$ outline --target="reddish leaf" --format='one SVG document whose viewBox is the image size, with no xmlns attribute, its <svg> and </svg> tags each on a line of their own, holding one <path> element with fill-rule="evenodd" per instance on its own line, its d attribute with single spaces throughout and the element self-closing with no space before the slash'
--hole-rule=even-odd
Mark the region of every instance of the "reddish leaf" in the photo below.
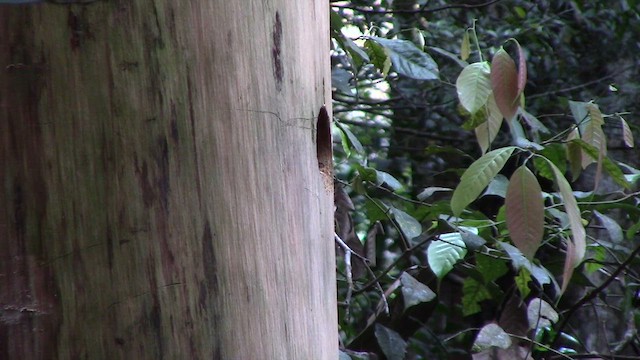
<svg viewBox="0 0 640 360">
<path fill-rule="evenodd" d="M 519 105 L 517 100 L 519 95 L 518 88 L 518 75 L 515 62 L 502 47 L 494 56 L 491 65 L 491 84 L 495 99 L 498 106 L 505 119 L 510 120 L 515 116 Z"/>
<path fill-rule="evenodd" d="M 527 78 L 527 69 L 526 64 L 525 55 L 523 50 L 518 42 L 516 43 L 518 50 L 518 95 L 522 94 L 524 90 L 526 84 Z"/>
<path fill-rule="evenodd" d="M 562 295 L 566 289 L 571 278 L 576 264 L 580 262 L 576 257 L 576 247 L 572 241 L 567 241 L 567 245 L 566 256 L 563 271 L 561 291 Z"/>
<path fill-rule="evenodd" d="M 506 211 L 506 223 L 512 240 L 514 244 L 528 259 L 532 259 L 542 240 L 544 229 L 544 205 L 540 186 L 534 174 L 525 166 L 522 166 L 515 171 L 510 180 L 505 201 Z"/>
</svg>

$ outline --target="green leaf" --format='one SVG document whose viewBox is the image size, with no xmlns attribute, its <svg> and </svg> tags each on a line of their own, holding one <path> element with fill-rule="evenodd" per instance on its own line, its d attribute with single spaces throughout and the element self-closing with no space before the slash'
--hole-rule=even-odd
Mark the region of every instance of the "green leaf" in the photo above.
<svg viewBox="0 0 640 360">
<path fill-rule="evenodd" d="M 360 68 L 361 66 L 370 62 L 369 57 L 365 51 L 357 45 L 354 41 L 347 37 L 343 35 L 343 42 L 345 49 L 353 60 L 354 64 L 356 68 Z"/>
<path fill-rule="evenodd" d="M 343 19 L 336 11 L 332 9 L 330 12 L 330 26 L 332 31 L 339 33 L 340 29 L 343 27 L 344 23 L 343 24 Z"/>
<path fill-rule="evenodd" d="M 565 146 L 556 143 L 548 145 L 538 153 L 545 158 L 539 157 L 534 158 L 534 164 L 539 175 L 551 181 L 555 180 L 554 173 L 547 163 L 547 161 L 552 161 L 563 174 L 566 170 L 566 161 L 567 163 L 566 154 L 567 152 Z"/>
<path fill-rule="evenodd" d="M 515 147 L 506 147 L 491 151 L 484 155 L 473 163 L 462 175 L 460 183 L 454 191 L 451 201 L 451 208 L 454 215 L 459 216 L 467 205 L 476 199 L 482 191 L 497 174 L 502 168 L 515 149 Z"/>
<path fill-rule="evenodd" d="M 402 285 L 401 291 L 402 291 L 404 303 L 404 308 L 405 310 L 412 306 L 420 304 L 425 302 L 429 302 L 435 299 L 436 295 L 429 287 L 424 284 L 420 282 L 410 275 L 404 271 L 400 278 Z"/>
<path fill-rule="evenodd" d="M 630 185 L 622 171 L 612 160 L 607 157 L 602 157 L 602 165 L 606 171 L 616 183 L 625 188 L 629 188 Z M 588 156 L 594 159 L 600 158 L 600 152 L 593 146 L 580 139 L 574 139 L 570 141 L 569 145 L 574 144 L 578 145 L 583 151 L 582 157 Z"/>
<path fill-rule="evenodd" d="M 531 274 L 526 267 L 523 267 L 518 270 L 518 273 L 514 280 L 522 298 L 526 298 L 529 294 L 531 290 L 528 285 L 531 280 Z"/>
<path fill-rule="evenodd" d="M 499 131 L 502 124 L 503 118 L 502 114 L 498 108 L 493 95 L 490 95 L 485 106 L 487 121 L 475 128 L 475 135 L 483 154 L 486 153 Z"/>
<path fill-rule="evenodd" d="M 402 188 L 402 184 L 394 177 L 390 174 L 383 171 L 376 170 L 377 179 L 380 184 L 387 184 L 391 189 L 395 191 Z"/>
<path fill-rule="evenodd" d="M 517 100 L 519 95 L 518 86 L 518 74 L 515 63 L 506 51 L 501 47 L 492 59 L 490 79 L 493 92 L 497 105 L 505 119 L 509 121 L 516 115 L 519 104 Z"/>
<path fill-rule="evenodd" d="M 531 278 L 535 279 L 540 285 L 551 284 L 556 285 L 552 277 L 548 271 L 544 268 L 534 264 L 529 260 L 514 246 L 505 242 L 499 242 L 498 244 L 504 249 L 511 259 L 513 267 L 517 270 L 525 268 L 529 272 Z"/>
<path fill-rule="evenodd" d="M 422 233 L 422 227 L 420 223 L 414 218 L 405 212 L 393 207 L 390 207 L 389 212 L 394 218 L 396 222 L 407 239 L 410 240 L 418 236 Z"/>
<path fill-rule="evenodd" d="M 516 170 L 511 177 L 505 201 L 506 211 L 506 222 L 510 237 L 516 246 L 528 259 L 532 259 L 541 243 L 544 232 L 544 206 L 541 188 L 535 176 L 527 167 L 523 165 Z"/>
<path fill-rule="evenodd" d="M 357 153 L 364 154 L 364 149 L 362 145 L 357 138 L 349 129 L 349 128 L 340 123 L 336 121 L 334 123 L 341 133 L 342 144 L 348 157 L 350 155 L 352 147 Z"/>
<path fill-rule="evenodd" d="M 491 298 L 491 296 L 485 285 L 481 283 L 470 277 L 467 277 L 463 283 L 463 295 L 462 300 L 463 312 L 463 316 L 467 316 L 475 314 L 481 311 L 480 302 Z"/>
<path fill-rule="evenodd" d="M 370 40 L 366 40 L 364 47 L 369 55 L 372 64 L 385 76 L 388 74 L 391 65 L 391 61 L 384 48 L 384 47 L 374 41 Z"/>
<path fill-rule="evenodd" d="M 495 347 L 503 349 L 508 349 L 512 344 L 511 338 L 499 325 L 494 323 L 491 323 L 486 325 L 480 330 L 472 347 L 472 351 L 479 352 Z"/>
<path fill-rule="evenodd" d="M 386 39 L 378 37 L 369 37 L 386 48 L 391 59 L 394 69 L 400 74 L 418 80 L 435 80 L 439 79 L 439 72 L 438 67 L 434 60 L 426 53 L 417 48 L 412 42 L 404 40 L 394 39 Z"/>
<path fill-rule="evenodd" d="M 428 262 L 431 269 L 438 278 L 442 279 L 446 274 L 452 270 L 454 265 L 467 254 L 467 249 L 460 233 L 448 233 L 439 235 L 438 239 L 431 242 L 427 250 Z"/>
<path fill-rule="evenodd" d="M 404 360 L 407 345 L 406 341 L 395 331 L 376 322 L 374 333 L 379 345 L 388 360 Z"/>
<path fill-rule="evenodd" d="M 488 62 L 479 62 L 468 65 L 464 68 L 456 80 L 456 86 L 458 97 L 462 106 L 471 114 L 474 114 L 484 106 L 491 92 L 491 83 L 489 78 L 490 70 Z"/>
<path fill-rule="evenodd" d="M 480 253 L 476 255 L 476 266 L 477 270 L 481 273 L 485 283 L 488 283 L 496 280 L 506 274 L 509 270 L 504 260 L 500 259 L 496 259 Z"/>
</svg>

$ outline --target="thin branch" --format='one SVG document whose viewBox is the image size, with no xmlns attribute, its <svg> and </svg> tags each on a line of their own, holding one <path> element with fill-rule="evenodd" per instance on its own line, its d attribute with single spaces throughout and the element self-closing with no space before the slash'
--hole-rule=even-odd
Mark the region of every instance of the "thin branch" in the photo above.
<svg viewBox="0 0 640 360">
<path fill-rule="evenodd" d="M 408 128 L 400 127 L 393 127 L 388 125 L 382 124 L 373 123 L 351 120 L 340 120 L 340 123 L 342 123 L 362 127 L 379 129 L 386 130 L 392 130 L 399 134 L 406 134 L 418 136 L 426 138 L 448 142 L 466 142 L 469 140 L 462 137 L 452 137 L 437 135 L 431 132 L 422 131 Z M 365 111 L 367 110 L 359 109 Z"/>
<path fill-rule="evenodd" d="M 528 100 L 555 94 L 577 90 L 587 87 L 594 84 L 597 84 L 603 81 L 621 74 L 638 66 L 635 64 L 623 68 L 620 70 L 591 81 L 582 84 L 561 89 L 548 91 L 543 93 L 527 96 Z"/>
<path fill-rule="evenodd" d="M 570 308 L 563 317 L 563 320 L 557 329 L 557 333 L 560 334 L 570 319 L 575 313 L 580 308 L 585 304 L 593 300 L 611 284 L 616 279 L 619 274 L 623 272 L 626 268 L 635 258 L 640 252 L 640 246 L 638 246 L 618 268 L 612 273 L 610 277 L 599 286 L 585 295 Z M 559 338 L 559 336 L 554 340 L 554 344 Z"/>
<path fill-rule="evenodd" d="M 485 7 L 503 1 L 501 0 L 492 0 L 481 4 L 454 4 L 441 6 L 428 9 L 423 8 L 415 9 L 392 9 L 388 10 L 376 9 L 366 9 L 349 5 L 331 5 L 332 7 L 353 10 L 365 14 L 427 14 L 452 9 L 469 9 Z"/>
</svg>

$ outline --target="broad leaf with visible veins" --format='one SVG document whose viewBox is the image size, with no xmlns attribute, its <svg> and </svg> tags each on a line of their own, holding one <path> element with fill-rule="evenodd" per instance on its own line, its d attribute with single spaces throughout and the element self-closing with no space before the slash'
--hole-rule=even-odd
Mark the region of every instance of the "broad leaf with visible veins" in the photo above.
<svg viewBox="0 0 640 360">
<path fill-rule="evenodd" d="M 464 173 L 459 184 L 453 194 L 451 201 L 451 208 L 454 215 L 459 216 L 467 205 L 468 205 L 478 197 L 482 191 L 498 173 L 502 168 L 513 152 L 516 148 L 511 146 L 494 150 L 484 155 L 473 163 Z"/>
<path fill-rule="evenodd" d="M 491 83 L 489 77 L 490 70 L 488 62 L 480 62 L 468 65 L 461 72 L 456 81 L 456 89 L 461 104 L 469 113 L 473 114 L 482 108 L 486 103 L 488 98 L 491 93 Z"/>
<path fill-rule="evenodd" d="M 541 188 L 535 176 L 527 167 L 523 165 L 516 170 L 511 177 L 505 201 L 506 211 L 506 223 L 511 239 L 516 246 L 528 259 L 532 259 L 541 243 L 544 231 L 544 205 L 542 195 Z"/>
<path fill-rule="evenodd" d="M 518 74 L 515 63 L 505 50 L 502 47 L 494 56 L 492 60 L 490 77 L 493 92 L 497 105 L 505 119 L 510 120 L 516 115 L 519 104 L 518 103 L 519 92 L 518 83 Z"/>
</svg>

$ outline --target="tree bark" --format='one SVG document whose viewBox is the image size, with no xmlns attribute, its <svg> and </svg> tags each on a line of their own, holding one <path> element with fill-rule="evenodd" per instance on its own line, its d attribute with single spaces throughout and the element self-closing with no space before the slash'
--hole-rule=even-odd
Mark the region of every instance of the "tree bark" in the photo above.
<svg viewBox="0 0 640 360">
<path fill-rule="evenodd" d="M 328 112 L 320 108 L 329 103 L 328 10 L 324 1 L 254 0 L 133 1 L 115 0 L 82 5 L 0 6 L 0 359 L 334 359 L 338 354 L 332 211 L 331 146 Z"/>
</svg>

